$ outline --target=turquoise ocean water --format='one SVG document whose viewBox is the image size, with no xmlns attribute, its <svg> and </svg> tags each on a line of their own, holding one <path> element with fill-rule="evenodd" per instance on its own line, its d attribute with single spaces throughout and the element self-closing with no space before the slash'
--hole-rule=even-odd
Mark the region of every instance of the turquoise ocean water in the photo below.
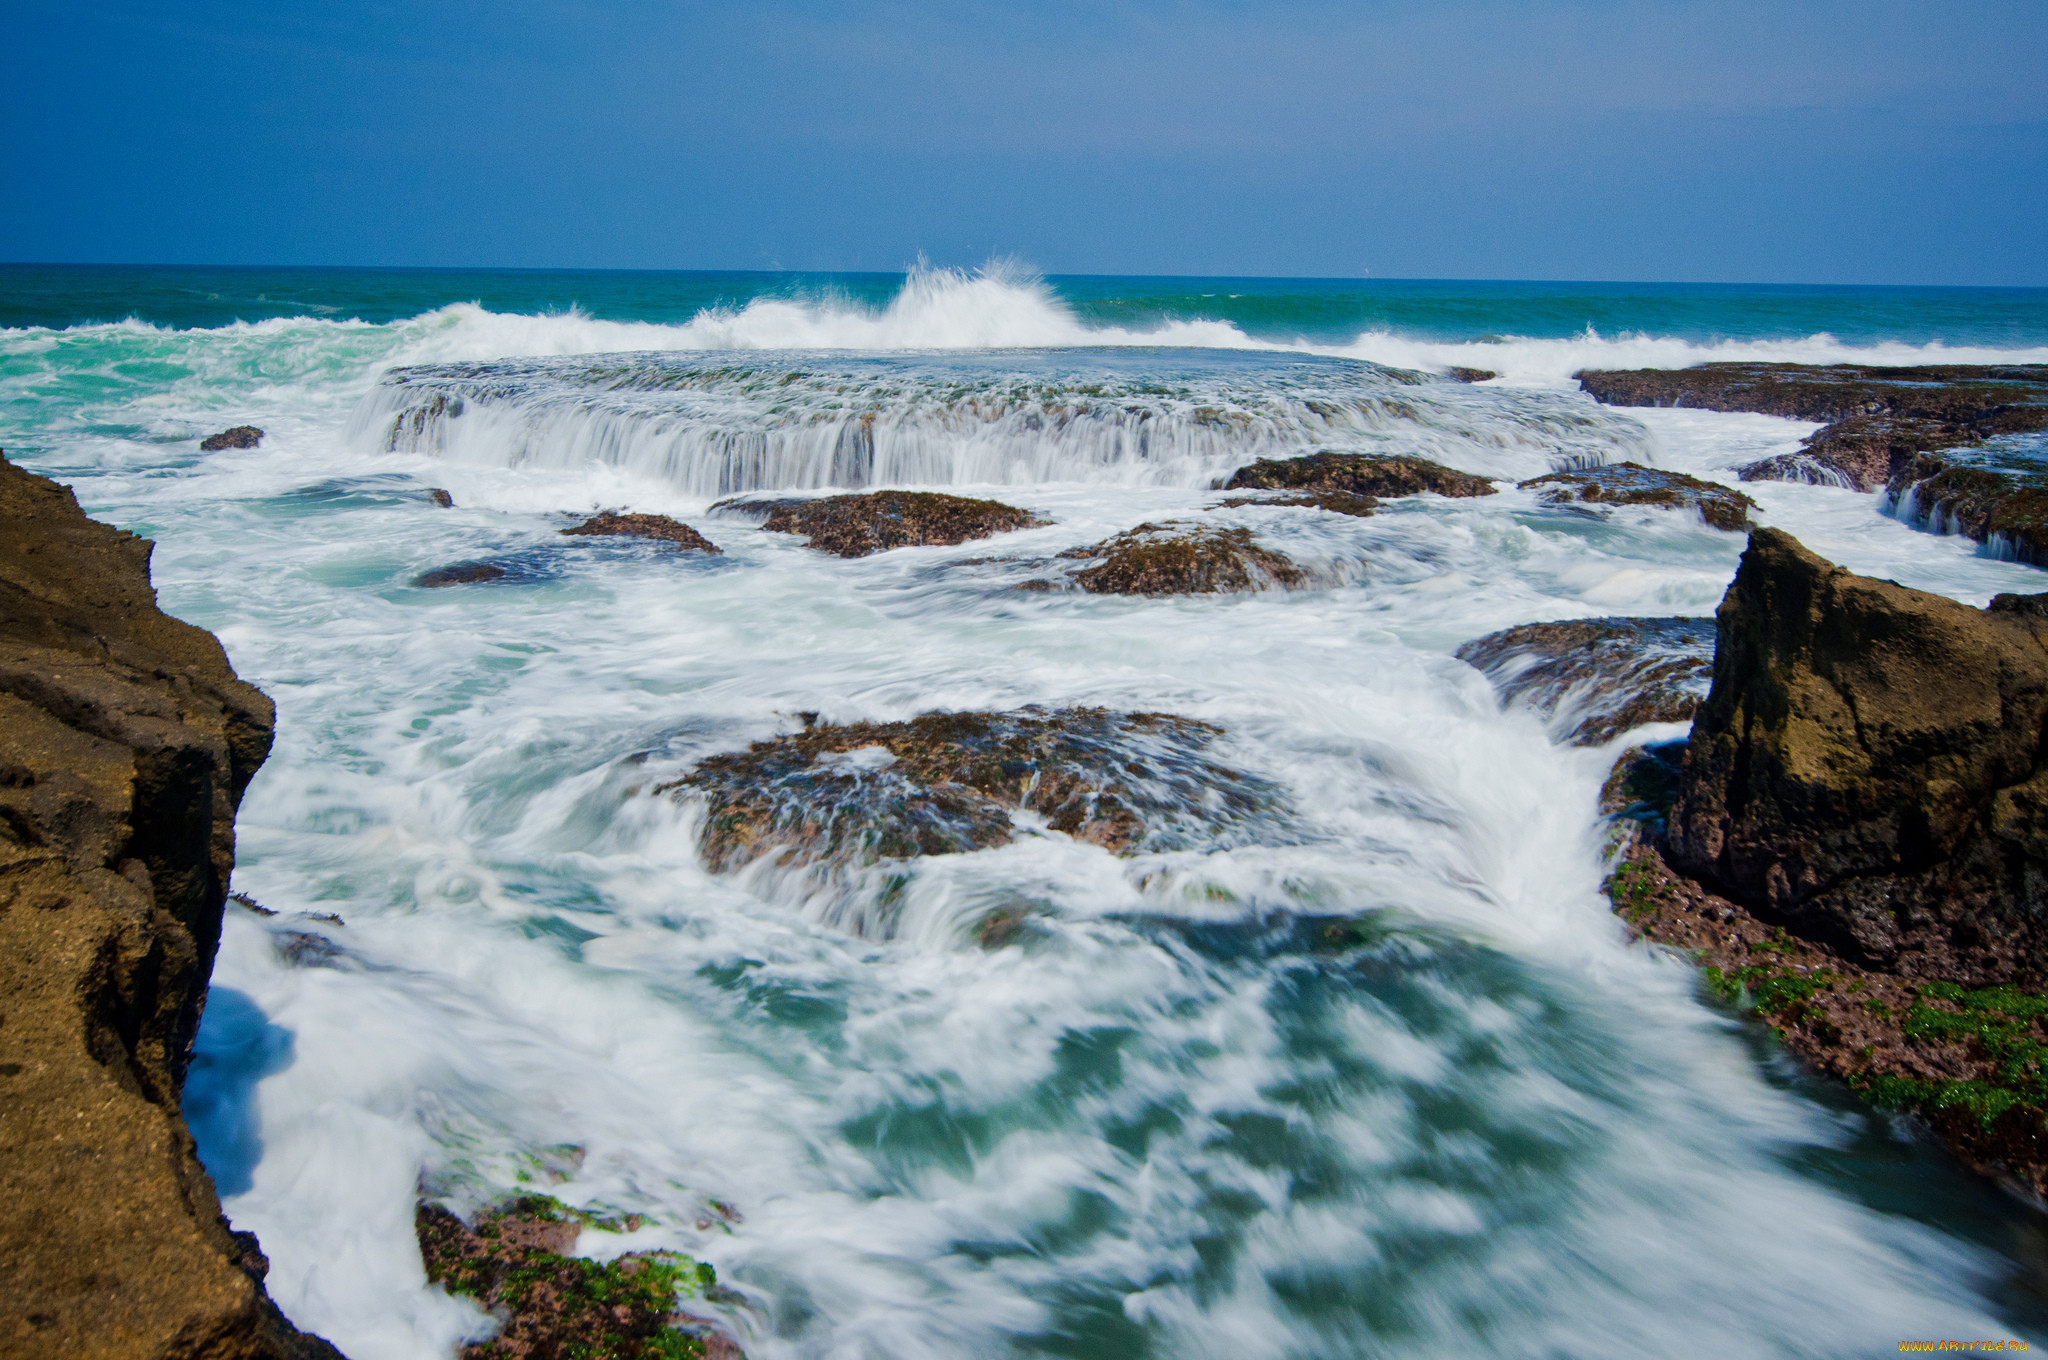
<svg viewBox="0 0 2048 1360">
<path fill-rule="evenodd" d="M 410 1234 L 419 1189 L 470 1206 L 526 1186 L 647 1218 L 631 1239 L 587 1233 L 587 1253 L 674 1246 L 713 1262 L 734 1293 L 704 1305 L 758 1357 L 1842 1356 L 1937 1338 L 2048 1340 L 2048 1237 L 2038 1213 L 1963 1173 L 1912 1130 L 1799 1073 L 1672 958 L 1630 944 L 1604 903 L 1597 791 L 1615 752 L 1562 746 L 1540 715 L 1501 705 L 1455 647 L 1511 623 L 1598 614 L 1711 614 L 1743 540 L 1660 509 L 1574 514 L 1513 487 L 1567 460 L 1647 462 L 1722 481 L 1813 428 L 1762 416 L 1600 408 L 1575 390 L 1574 370 L 1743 358 L 1878 362 L 2048 361 L 2048 290 L 1044 277 L 1019 269 L 835 275 L 0 266 L 0 448 L 75 487 L 89 512 L 152 537 L 164 606 L 218 633 L 239 670 L 279 702 L 279 745 L 243 805 L 236 885 L 278 915 L 231 910 L 186 1108 L 232 1220 L 262 1235 L 279 1304 L 357 1358 L 444 1356 L 491 1324 L 425 1283 Z M 695 852 L 701 807 L 656 790 L 703 759 L 797 725 L 1038 704 L 1179 712 L 1223 729 L 1215 754 L 1272 792 L 1244 825 L 1122 858 L 1037 826 L 996 850 L 814 872 L 768 862 L 720 874 Z M 1304 565 L 1309 588 L 1234 597 L 1134 601 L 1016 590 L 1015 564 L 1172 518 L 1238 524 Z M 1048 523 L 1002 540 L 839 561 L 711 506 L 724 495 L 887 486 L 946 488 L 1021 504 Z M 1758 515 L 1847 566 L 1976 603 L 2048 576 L 1887 516 L 1875 495 L 1752 482 Z M 1405 500 L 1366 520 L 1280 508 L 1219 509 L 1209 487 L 1244 462 L 1322 448 L 1417 453 L 1498 481 L 1496 497 Z M 725 549 L 713 560 L 558 532 L 598 506 L 675 514 Z M 427 591 L 420 572 L 478 558 L 515 567 L 503 583 Z M 236 423 L 267 431 L 259 449 L 201 453 L 200 437 Z M 998 949 L 980 931 L 994 912 L 1031 927 Z M 1440 377 L 1453 364 L 1500 375 L 1475 386 Z"/>
</svg>

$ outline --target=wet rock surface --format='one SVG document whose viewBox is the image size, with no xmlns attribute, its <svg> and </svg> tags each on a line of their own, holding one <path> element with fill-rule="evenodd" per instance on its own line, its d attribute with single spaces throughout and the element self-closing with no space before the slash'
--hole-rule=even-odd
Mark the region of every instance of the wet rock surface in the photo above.
<svg viewBox="0 0 2048 1360">
<path fill-rule="evenodd" d="M 565 536 L 625 536 L 672 543 L 682 550 L 703 552 L 710 555 L 721 555 L 721 550 L 691 527 L 667 516 L 603 511 L 575 526 L 559 531 Z"/>
<path fill-rule="evenodd" d="M 683 1299 L 715 1299 L 721 1294 L 713 1268 L 674 1251 L 631 1252 L 602 1263 L 571 1254 L 584 1228 L 625 1233 L 640 1227 L 638 1219 L 614 1219 L 570 1208 L 550 1198 L 533 1194 L 478 1213 L 472 1225 L 442 1206 L 422 1202 L 416 1211 L 415 1232 L 428 1280 L 474 1301 L 503 1320 L 497 1336 L 461 1348 L 462 1360 L 739 1360 L 741 1349 L 706 1320 L 685 1312 Z"/>
<path fill-rule="evenodd" d="M 420 588 L 442 588 L 465 584 L 482 583 L 506 578 L 509 574 L 508 569 L 498 564 L 484 561 L 473 561 L 454 564 L 422 573 L 414 579 L 413 586 Z"/>
<path fill-rule="evenodd" d="M 1716 627 L 1713 619 L 1668 618 L 1600 618 L 1522 625 L 1481 637 L 1459 647 L 1456 655 L 1485 674 L 1505 703 L 1528 707 L 1543 716 L 1559 738 L 1576 745 L 1599 745 L 1643 724 L 1690 721 L 1709 690 Z"/>
<path fill-rule="evenodd" d="M 1472 497 L 1496 494 L 1497 488 L 1488 480 L 1419 458 L 1323 452 L 1290 459 L 1260 460 L 1233 472 L 1220 489 L 1290 490 L 1388 498 L 1429 492 L 1450 497 Z"/>
<path fill-rule="evenodd" d="M 1918 454 L 1906 462 L 1885 486 L 1885 496 L 1900 519 L 1911 524 L 1964 535 L 1980 543 L 1998 543 L 2016 560 L 2036 566 L 2048 566 L 2048 477 L 2041 470 L 2005 471 L 1962 460 L 1955 449 L 1944 455 Z"/>
<path fill-rule="evenodd" d="M 1007 843 L 1019 833 L 1013 814 L 1022 810 L 1042 816 L 1050 829 L 1122 854 L 1212 841 L 1252 822 L 1278 800 L 1276 790 L 1209 757 L 1208 749 L 1223 733 L 1213 725 L 1160 713 L 1122 713 L 1099 708 L 1025 709 L 1014 712 L 938 713 L 900 722 L 820 724 L 703 761 L 686 777 L 654 790 L 706 800 L 699 847 L 710 866 L 728 872 L 772 853 L 791 865 L 836 861 L 856 864 L 983 849 Z"/>
<path fill-rule="evenodd" d="M 2048 765 L 2040 758 L 2048 705 L 2048 621 L 2018 609 L 1988 611 L 1840 570 L 1777 530 L 1759 530 L 1720 609 L 1713 690 L 1698 716 L 1670 832 L 1675 864 L 1740 902 L 1771 910 L 1799 932 L 1869 966 L 1975 986 L 2048 982 Z"/>
<path fill-rule="evenodd" d="M 259 448 L 265 432 L 254 426 L 237 426 L 207 437 L 200 444 L 201 451 L 209 452 L 227 450 Z"/>
<path fill-rule="evenodd" d="M 1626 463 L 1552 473 L 1517 484 L 1521 488 L 1535 491 L 1541 500 L 1557 505 L 1625 506 L 1638 505 L 1695 510 L 1711 527 L 1732 532 L 1746 528 L 1753 500 L 1730 488 L 1683 474 Z"/>
<path fill-rule="evenodd" d="M 1028 511 L 996 501 L 929 492 L 885 491 L 799 500 L 765 501 L 727 501 L 713 507 L 765 514 L 763 527 L 771 531 L 809 536 L 809 546 L 841 557 L 856 558 L 899 547 L 952 545 L 1046 524 Z"/>
<path fill-rule="evenodd" d="M 1496 371 L 1462 366 L 1452 366 L 1445 370 L 1445 375 L 1455 381 L 1468 384 L 1486 382 L 1496 379 L 1499 375 Z"/>
<path fill-rule="evenodd" d="M 1084 591 L 1097 594 L 1148 596 L 1235 593 L 1298 588 L 1308 583 L 1308 575 L 1287 556 L 1259 544 L 1249 529 L 1202 524 L 1189 521 L 1170 521 L 1160 524 L 1145 523 L 1105 541 L 1063 553 L 1062 557 L 1093 560 L 1094 565 L 1072 572 L 1067 579 Z"/>
<path fill-rule="evenodd" d="M 431 503 L 440 508 L 454 508 L 454 501 L 451 493 L 445 488 L 432 487 L 427 489 L 428 497 Z"/>
<path fill-rule="evenodd" d="M 221 929 L 237 802 L 270 748 L 274 709 L 262 694 L 236 677 L 214 637 L 159 612 L 149 580 L 150 542 L 85 518 L 69 490 L 0 460 L 0 1000 L 0 1274 L 8 1307 L 0 1325 L 0 1356 L 148 1356 L 335 1357 L 328 1344 L 295 1331 L 262 1289 L 263 1257 L 250 1236 L 230 1231 L 179 1111 L 184 1075 Z"/>
</svg>

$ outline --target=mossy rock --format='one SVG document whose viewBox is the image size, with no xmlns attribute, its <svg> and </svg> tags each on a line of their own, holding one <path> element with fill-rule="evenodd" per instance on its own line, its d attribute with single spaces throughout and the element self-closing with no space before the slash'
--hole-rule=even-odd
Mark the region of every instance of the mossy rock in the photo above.
<svg viewBox="0 0 2048 1360">
<path fill-rule="evenodd" d="M 764 510 L 764 529 L 808 536 L 809 547 L 843 557 L 856 558 L 901 547 L 952 545 L 1046 524 L 1043 520 L 1022 509 L 995 501 L 933 492 L 885 491 L 769 502 L 723 501 L 713 509 Z"/>
<path fill-rule="evenodd" d="M 1504 701 L 1523 704 L 1561 727 L 1560 736 L 1574 745 L 1598 745 L 1643 724 L 1690 721 L 1709 691 L 1716 632 L 1711 618 L 1621 618 L 1570 620 L 1517 626 L 1464 643 L 1455 654 L 1485 674 Z"/>
<path fill-rule="evenodd" d="M 682 1299 L 711 1297 L 718 1289 L 714 1268 L 674 1252 L 636 1252 L 602 1263 L 568 1254 L 584 1227 L 629 1231 L 638 1221 L 618 1222 L 576 1210 L 546 1196 L 530 1195 L 484 1211 L 469 1225 L 444 1207 L 422 1202 L 416 1210 L 415 1229 L 428 1279 L 455 1294 L 470 1297 L 503 1320 L 498 1336 L 464 1347 L 461 1360 L 538 1360 L 542 1357 L 573 1357 L 577 1360 L 739 1360 L 740 1352 L 731 1340 L 682 1310 Z"/>
</svg>

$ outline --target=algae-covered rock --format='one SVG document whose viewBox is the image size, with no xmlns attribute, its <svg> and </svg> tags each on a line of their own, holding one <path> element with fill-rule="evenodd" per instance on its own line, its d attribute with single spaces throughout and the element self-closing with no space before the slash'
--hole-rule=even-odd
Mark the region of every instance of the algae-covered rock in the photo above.
<svg viewBox="0 0 2048 1360">
<path fill-rule="evenodd" d="M 0 459 L 0 999 L 0 1346 L 5 1357 L 225 1356 L 306 1360 L 337 1355 L 325 1342 L 296 1332 L 263 1291 L 264 1258 L 249 1236 L 229 1229 L 180 1112 L 181 1089 L 217 945 L 233 856 L 235 806 L 271 746 L 272 704 L 235 675 L 215 638 L 160 612 L 149 579 L 150 542 L 85 518 L 70 491 Z"/>
<path fill-rule="evenodd" d="M 789 865 L 835 860 L 854 863 L 977 850 L 1007 843 L 1018 832 L 1012 814 L 1023 809 L 1044 817 L 1049 828 L 1120 853 L 1182 844 L 1197 833 L 1211 835 L 1249 819 L 1276 799 L 1267 786 L 1212 759 L 1206 752 L 1222 731 L 1209 724 L 1159 713 L 1121 713 L 1099 708 L 1027 709 L 1016 712 L 939 713 L 901 722 L 812 725 L 739 752 L 707 758 L 684 778 L 655 790 L 705 799 L 700 849 L 713 868 L 730 871 L 772 852 Z"/>
<path fill-rule="evenodd" d="M 1063 557 L 1093 559 L 1095 564 L 1072 573 L 1068 579 L 1089 593 L 1149 596 L 1230 593 L 1297 588 L 1307 583 L 1307 574 L 1286 556 L 1259 544 L 1249 529 L 1170 520 L 1161 524 L 1145 523 L 1101 543 L 1068 551 Z"/>
<path fill-rule="evenodd" d="M 503 1320 L 497 1336 L 462 1348 L 464 1360 L 742 1360 L 738 1346 L 706 1320 L 685 1312 L 682 1300 L 711 1297 L 719 1292 L 713 1267 L 672 1251 L 632 1252 L 602 1263 L 571 1254 L 584 1227 L 630 1231 L 638 1222 L 609 1220 L 531 1194 L 481 1212 L 470 1225 L 444 1207 L 422 1202 L 416 1212 L 415 1229 L 428 1279 L 454 1294 L 470 1297 Z"/>
<path fill-rule="evenodd" d="M 764 529 L 808 536 L 809 547 L 851 559 L 899 547 L 952 545 L 1047 523 L 1025 510 L 996 501 L 931 492 L 883 491 L 809 499 L 766 502 L 726 501 L 713 508 L 765 511 Z"/>
<path fill-rule="evenodd" d="M 1758 530 L 1718 613 L 1713 689 L 1697 716 L 1670 833 L 1675 866 L 1865 966 L 1968 987 L 2041 984 L 2048 971 L 2048 767 L 2042 760 L 2044 719 L 2048 719 L 2048 620 L 2017 608 L 1988 611 L 1840 570 L 1778 530 Z"/>
<path fill-rule="evenodd" d="M 672 543 L 683 551 L 699 551 L 711 555 L 720 555 L 721 550 L 691 527 L 666 516 L 635 513 L 622 513 L 608 510 L 599 513 L 574 526 L 560 531 L 567 536 L 628 536 Z"/>
<path fill-rule="evenodd" d="M 251 426 L 237 426 L 207 437 L 200 444 L 201 451 L 209 452 L 227 450 L 251 449 L 259 446 L 266 433 L 259 428 Z"/>
<path fill-rule="evenodd" d="M 1577 745 L 1598 745 L 1642 724 L 1689 721 L 1708 691 L 1715 637 L 1713 619 L 1671 618 L 1600 618 L 1520 625 L 1463 644 L 1455 654 L 1485 674 L 1505 702 L 1522 704 L 1545 716 L 1561 738 Z"/>
<path fill-rule="evenodd" d="M 1746 527 L 1753 500 L 1729 487 L 1680 474 L 1628 462 L 1553 473 L 1519 483 L 1520 488 L 1534 490 L 1542 500 L 1554 504 L 1584 504 L 1600 506 L 1644 505 L 1697 511 L 1709 526 L 1732 532 Z"/>
<path fill-rule="evenodd" d="M 2038 472 L 2018 475 L 1970 462 L 1921 453 L 1906 462 L 1886 486 L 1886 495 L 1901 520 L 1962 534 L 1978 542 L 2000 544 L 2014 559 L 2036 566 L 2048 565 L 2048 485 Z"/>
<path fill-rule="evenodd" d="M 1295 458 L 1257 461 L 1231 474 L 1221 489 L 1295 490 L 1369 497 L 1395 497 L 1429 492 L 1450 497 L 1475 497 L 1496 494 L 1497 488 L 1485 479 L 1415 457 L 1322 452 Z"/>
</svg>

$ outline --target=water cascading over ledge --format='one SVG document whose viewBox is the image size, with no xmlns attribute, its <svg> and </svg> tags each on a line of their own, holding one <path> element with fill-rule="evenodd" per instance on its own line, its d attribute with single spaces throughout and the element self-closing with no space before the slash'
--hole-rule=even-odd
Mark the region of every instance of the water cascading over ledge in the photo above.
<svg viewBox="0 0 2048 1360">
<path fill-rule="evenodd" d="M 1062 482 L 1205 486 L 1252 460 L 1324 449 L 1415 454 L 1505 474 L 1537 452 L 1594 464 L 1641 455 L 1641 431 L 1519 395 L 1486 393 L 1361 361 L 1254 351 L 1065 350 L 893 355 L 626 354 L 414 366 L 392 370 L 354 412 L 348 436 L 352 445 L 512 466 L 614 466 L 707 499 L 755 490 Z"/>
</svg>

